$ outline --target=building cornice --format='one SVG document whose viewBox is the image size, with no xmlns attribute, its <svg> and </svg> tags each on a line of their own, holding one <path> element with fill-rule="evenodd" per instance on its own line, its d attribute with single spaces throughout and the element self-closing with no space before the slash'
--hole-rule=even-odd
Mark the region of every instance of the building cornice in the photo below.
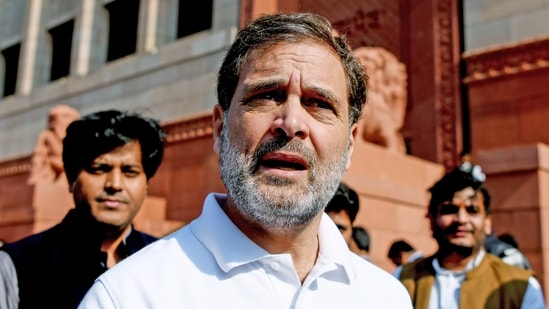
<svg viewBox="0 0 549 309">
<path fill-rule="evenodd" d="M 212 117 L 211 113 L 208 113 L 191 117 L 169 123 L 163 124 L 163 128 L 166 133 L 166 147 L 171 144 L 190 140 L 212 135 Z M 31 155 L 7 160 L 0 162 L 0 177 L 5 177 L 25 173 L 30 173 L 31 167 Z"/>
<path fill-rule="evenodd" d="M 466 75 L 463 81 L 466 83 L 472 83 L 507 76 L 513 75 L 549 67 L 549 37 L 541 37 L 534 39 L 515 43 L 463 54 L 463 59 L 467 65 Z"/>
<path fill-rule="evenodd" d="M 187 118 L 167 124 L 163 125 L 164 131 L 165 129 L 167 135 L 166 140 L 168 145 L 172 143 L 180 142 L 211 135 L 213 131 L 212 118 L 212 113 L 207 113 L 205 114 L 199 115 Z"/>
<path fill-rule="evenodd" d="M 31 169 L 31 156 L 22 157 L 1 162 L 0 163 L 0 177 L 12 176 L 13 175 L 25 173 L 29 173 Z"/>
</svg>

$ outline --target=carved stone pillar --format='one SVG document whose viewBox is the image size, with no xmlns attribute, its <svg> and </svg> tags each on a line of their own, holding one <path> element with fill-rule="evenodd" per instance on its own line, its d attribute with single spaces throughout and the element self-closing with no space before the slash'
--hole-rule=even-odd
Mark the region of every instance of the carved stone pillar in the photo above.
<svg viewBox="0 0 549 309">
<path fill-rule="evenodd" d="M 458 1 L 450 0 L 421 0 L 409 5 L 409 33 L 405 34 L 409 36 L 410 60 L 408 71 L 409 76 L 414 76 L 410 80 L 410 101 L 413 105 L 409 109 L 405 131 L 411 142 L 411 151 L 413 155 L 442 164 L 448 169 L 455 166 L 459 160 L 460 153 L 463 149 L 462 122 L 460 86 L 460 73 L 459 68 L 460 56 Z"/>
</svg>

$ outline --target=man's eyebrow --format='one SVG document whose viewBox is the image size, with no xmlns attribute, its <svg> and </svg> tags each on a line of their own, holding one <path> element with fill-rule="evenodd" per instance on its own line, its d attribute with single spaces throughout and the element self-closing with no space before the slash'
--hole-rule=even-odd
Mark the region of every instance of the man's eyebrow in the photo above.
<svg viewBox="0 0 549 309">
<path fill-rule="evenodd" d="M 273 80 L 259 81 L 244 86 L 243 91 L 243 97 L 247 97 L 251 94 L 277 88 L 286 83 L 283 79 L 277 79 Z M 311 86 L 313 87 L 306 87 L 306 92 L 312 93 L 316 96 L 321 97 L 331 102 L 338 104 L 341 102 L 334 93 L 330 91 L 320 87 Z"/>
<path fill-rule="evenodd" d="M 250 95 L 251 94 L 268 90 L 274 89 L 285 83 L 284 82 L 281 78 L 277 80 L 270 80 L 254 82 L 250 84 L 246 84 L 243 88 L 243 96 L 244 98 Z"/>
<path fill-rule="evenodd" d="M 467 196 L 463 197 L 463 200 L 475 200 L 478 195 L 478 193 L 480 192 L 476 191 L 471 194 Z M 453 204 L 453 202 L 456 197 L 453 197 L 449 199 L 441 202 L 440 205 L 447 204 Z"/>
<path fill-rule="evenodd" d="M 89 164 L 90 166 L 93 165 L 108 165 L 110 164 L 102 160 L 95 160 L 93 161 Z"/>
<path fill-rule="evenodd" d="M 307 91 L 310 92 L 331 102 L 338 104 L 340 103 L 340 101 L 334 93 L 330 91 L 323 88 L 317 87 L 311 87 L 307 88 Z"/>
</svg>

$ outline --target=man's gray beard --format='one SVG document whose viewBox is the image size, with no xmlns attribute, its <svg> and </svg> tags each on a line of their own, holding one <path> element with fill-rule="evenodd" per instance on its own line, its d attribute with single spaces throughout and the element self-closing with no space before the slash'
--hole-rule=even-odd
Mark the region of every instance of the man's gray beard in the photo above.
<svg viewBox="0 0 549 309">
<path fill-rule="evenodd" d="M 344 152 L 337 161 L 329 162 L 320 166 L 313 152 L 305 147 L 298 141 L 289 141 L 284 137 L 282 142 L 268 143 L 271 147 L 260 145 L 253 155 L 242 154 L 228 138 L 227 125 L 224 125 L 221 133 L 220 156 L 220 163 L 221 175 L 227 190 L 240 212 L 248 218 L 266 228 L 290 231 L 310 223 L 317 214 L 322 211 L 333 196 L 344 174 L 349 150 L 348 142 Z M 277 149 L 283 149 L 297 152 L 307 160 L 309 165 L 309 183 L 305 185 L 296 183 L 293 180 L 272 175 L 257 175 L 258 162 L 265 153 Z M 262 190 L 267 184 L 270 188 Z"/>
</svg>

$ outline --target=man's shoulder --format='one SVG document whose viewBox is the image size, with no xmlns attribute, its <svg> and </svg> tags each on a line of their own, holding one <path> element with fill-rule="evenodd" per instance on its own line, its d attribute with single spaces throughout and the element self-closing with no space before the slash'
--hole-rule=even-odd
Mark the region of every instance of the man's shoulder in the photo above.
<svg viewBox="0 0 549 309">
<path fill-rule="evenodd" d="M 73 223 L 74 213 L 74 209 L 71 209 L 60 222 L 49 228 L 34 234 L 27 236 L 16 241 L 7 243 L 0 248 L 0 250 L 9 251 L 17 250 L 22 251 L 31 250 L 31 252 L 37 252 L 37 250 L 50 250 L 66 244 L 70 240 L 74 238 L 76 234 L 76 229 L 77 225 Z"/>
<path fill-rule="evenodd" d="M 136 229 L 132 229 L 132 233 L 129 235 L 132 237 L 138 238 L 138 239 L 142 240 L 143 244 L 146 245 L 147 245 L 154 242 L 154 241 L 158 240 L 158 237 L 154 236 Z"/>
<path fill-rule="evenodd" d="M 434 270 L 432 264 L 434 256 L 428 256 L 430 257 L 421 258 L 417 259 L 412 262 L 402 265 L 399 277 L 400 281 L 401 280 L 432 274 L 434 273 Z"/>
<path fill-rule="evenodd" d="M 358 278 L 365 278 L 366 281 L 368 281 L 368 284 L 373 284 L 380 288 L 384 288 L 396 285 L 399 286 L 401 285 L 399 281 L 389 272 L 371 262 L 367 261 L 357 255 L 355 259 L 355 264 Z"/>
<path fill-rule="evenodd" d="M 510 249 L 508 248 L 513 248 L 511 245 L 499 239 L 498 239 L 495 235 L 491 234 L 486 237 L 484 244 L 485 251 L 496 256 L 500 257 L 500 258 L 505 255 L 505 250 Z"/>
<path fill-rule="evenodd" d="M 364 300 L 369 299 L 371 306 L 381 305 L 385 308 L 411 308 L 410 298 L 403 285 L 389 272 L 372 263 L 365 260 L 357 256 L 357 261 L 355 264 L 357 267 L 357 281 L 360 282 L 357 293 L 360 299 Z"/>
<path fill-rule="evenodd" d="M 178 259 L 175 257 L 187 250 L 185 247 L 190 246 L 192 235 L 187 228 L 181 228 L 173 233 L 159 239 L 141 232 L 138 232 L 140 237 L 147 237 L 151 242 L 146 246 L 120 262 L 112 269 L 133 269 L 143 267 L 147 264 L 148 269 L 156 267 L 154 261 L 163 261 L 167 263 L 174 259 Z M 151 264 L 147 263 L 154 262 Z"/>
<path fill-rule="evenodd" d="M 119 297 L 127 297 L 133 293 L 132 289 L 137 290 L 157 289 L 159 285 L 155 278 L 163 278 L 164 285 L 180 284 L 180 280 L 186 280 L 182 273 L 191 276 L 193 269 L 198 268 L 196 264 L 205 259 L 205 255 L 197 245 L 197 240 L 193 238 L 192 233 L 186 228 L 182 228 L 167 236 L 157 240 L 129 256 L 101 275 L 98 280 L 103 285 L 108 286 L 108 290 Z"/>
<path fill-rule="evenodd" d="M 8 243 L 2 246 L 0 250 L 6 253 L 14 267 L 18 270 L 18 274 L 22 270 L 28 270 L 27 274 L 31 276 L 37 276 L 36 271 L 41 270 L 52 269 L 53 265 L 61 263 L 61 261 L 57 257 L 63 242 L 59 237 L 63 237 L 58 231 L 58 227 L 55 226 L 47 230 L 28 236 L 16 241 Z"/>
<path fill-rule="evenodd" d="M 7 251 L 10 255 L 17 251 L 21 252 L 25 252 L 28 250 L 38 250 L 42 248 L 47 248 L 51 244 L 56 242 L 58 226 L 56 226 L 41 232 L 27 236 L 23 238 L 16 241 L 7 243 L 0 248 L 0 250 Z"/>
<path fill-rule="evenodd" d="M 530 270 L 523 269 L 506 263 L 501 259 L 495 256 L 490 254 L 486 254 L 484 258 L 484 262 L 487 263 L 492 270 L 501 277 L 508 277 L 512 279 L 521 279 L 527 281 L 534 273 Z"/>
</svg>

